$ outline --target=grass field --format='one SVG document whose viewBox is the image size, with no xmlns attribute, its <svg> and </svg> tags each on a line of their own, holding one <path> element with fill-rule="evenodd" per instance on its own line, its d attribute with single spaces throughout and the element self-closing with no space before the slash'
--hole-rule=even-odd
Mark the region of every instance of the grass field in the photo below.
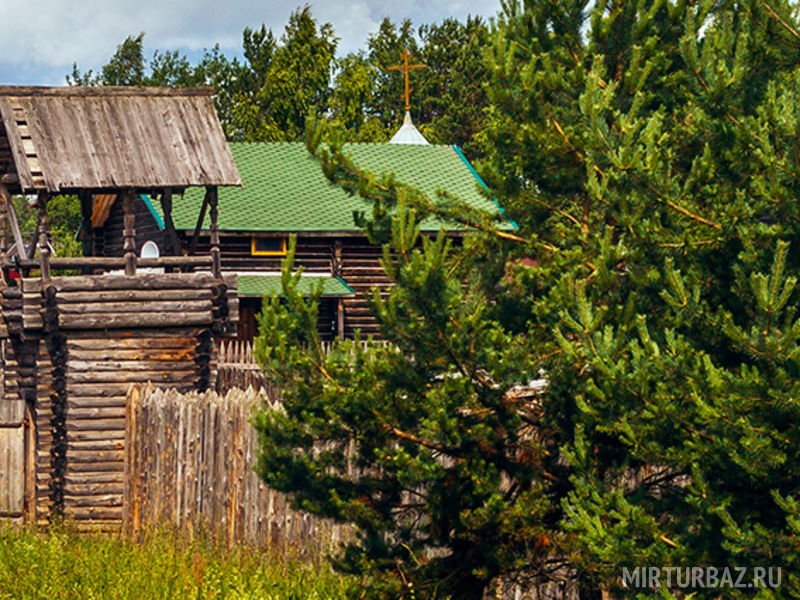
<svg viewBox="0 0 800 600">
<path fill-rule="evenodd" d="M 288 557 L 241 548 L 231 551 L 217 549 L 205 540 L 188 541 L 184 536 L 164 531 L 153 533 L 137 544 L 115 536 L 80 535 L 63 531 L 40 533 L 0 524 L 0 599 L 140 600 L 159 599 L 281 599 L 342 599 L 356 586 L 352 580 L 333 573 L 323 561 L 299 561 Z"/>
</svg>

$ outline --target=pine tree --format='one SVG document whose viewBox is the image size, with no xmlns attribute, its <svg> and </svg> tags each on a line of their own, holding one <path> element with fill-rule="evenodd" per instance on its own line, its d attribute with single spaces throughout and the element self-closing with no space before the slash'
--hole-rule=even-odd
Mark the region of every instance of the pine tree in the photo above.
<svg viewBox="0 0 800 600">
<path fill-rule="evenodd" d="M 322 354 L 315 328 L 317 297 L 307 302 L 296 291 L 286 264 L 284 302 L 274 297 L 264 313 L 256 353 L 270 375 L 284 384 L 285 412 L 261 414 L 257 422 L 264 448 L 259 469 L 268 483 L 292 494 L 302 508 L 357 524 L 362 535 L 339 559 L 341 568 L 372 575 L 371 585 L 386 597 L 478 598 L 497 575 L 571 579 L 587 599 L 607 588 L 619 597 L 651 594 L 619 587 L 622 566 L 782 566 L 782 589 L 761 591 L 763 598 L 798 594 L 800 472 L 798 303 L 798 177 L 800 173 L 800 35 L 794 5 L 779 1 L 580 1 L 530 0 L 506 3 L 491 35 L 488 121 L 480 139 L 486 158 L 480 168 L 519 229 L 512 233 L 450 197 L 427 198 L 393 180 L 358 172 L 333 140 L 321 147 L 318 129 L 309 130 L 309 143 L 329 177 L 375 203 L 372 220 L 364 225 L 374 241 L 386 244 L 383 266 L 395 285 L 386 297 L 372 300 L 388 345 L 366 351 L 348 342 L 329 355 Z M 443 237 L 420 239 L 418 223 L 430 213 L 470 224 L 476 231 L 459 248 Z M 751 597 L 753 590 L 725 589 L 724 597 Z M 700 589 L 694 598 L 719 598 L 720 589 Z"/>
</svg>

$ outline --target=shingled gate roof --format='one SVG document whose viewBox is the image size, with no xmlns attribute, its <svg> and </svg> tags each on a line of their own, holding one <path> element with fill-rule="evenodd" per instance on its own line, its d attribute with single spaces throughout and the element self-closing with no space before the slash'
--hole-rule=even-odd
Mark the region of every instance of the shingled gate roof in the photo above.
<svg viewBox="0 0 800 600">
<path fill-rule="evenodd" d="M 43 191 L 56 192 L 91 190 L 178 188 L 201 185 L 240 185 L 241 181 L 214 109 L 211 88 L 75 87 L 56 88 L 0 86 L 0 175 L 11 181 L 16 174 L 18 191 L 27 192 Z"/>
<path fill-rule="evenodd" d="M 342 232 L 357 231 L 353 216 L 353 211 L 369 211 L 369 202 L 359 197 L 350 195 L 326 178 L 319 163 L 301 143 L 231 143 L 231 149 L 245 187 L 221 189 L 219 193 L 219 227 L 221 231 L 269 232 Z M 436 201 L 437 191 L 444 190 L 472 206 L 497 214 L 502 209 L 479 191 L 483 183 L 457 147 L 442 145 L 417 146 L 364 143 L 345 145 L 344 150 L 357 166 L 379 175 L 394 172 L 398 180 L 410 185 Z M 201 190 L 188 190 L 182 198 L 174 198 L 173 217 L 177 229 L 188 230 L 195 227 L 203 198 Z M 427 230 L 439 230 L 441 223 L 429 218 L 422 226 Z"/>
</svg>

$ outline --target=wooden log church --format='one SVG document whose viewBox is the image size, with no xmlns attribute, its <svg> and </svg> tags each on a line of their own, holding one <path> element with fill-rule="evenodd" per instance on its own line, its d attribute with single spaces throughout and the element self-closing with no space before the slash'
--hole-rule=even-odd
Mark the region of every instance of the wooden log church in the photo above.
<svg viewBox="0 0 800 600">
<path fill-rule="evenodd" d="M 280 264 L 286 254 L 289 234 L 297 234 L 295 265 L 305 270 L 300 289 L 310 290 L 314 284 L 323 286 L 318 327 L 324 339 L 351 337 L 357 329 L 364 335 L 379 335 L 378 326 L 369 308 L 367 297 L 373 287 L 385 289 L 389 283 L 380 265 L 381 247 L 371 244 L 355 224 L 354 212 L 371 213 L 367 200 L 350 195 L 326 178 L 319 164 L 302 143 L 230 143 L 230 149 L 245 186 L 219 190 L 219 241 L 222 273 L 237 275 L 239 310 L 237 338 L 250 341 L 257 333 L 256 314 L 260 311 L 263 295 L 280 289 Z M 356 165 L 375 174 L 394 173 L 398 179 L 435 199 L 441 189 L 475 207 L 495 214 L 502 210 L 479 190 L 484 184 L 457 146 L 429 145 L 407 119 L 392 143 L 349 144 L 344 147 Z M 206 197 L 201 190 L 187 188 L 184 194 L 173 198 L 171 224 L 162 206 L 145 195 L 134 200 L 137 224 L 136 248 L 151 244 L 155 252 L 194 251 L 208 252 L 211 247 L 211 224 L 206 211 Z M 118 204 L 107 211 L 93 216 L 94 239 L 109 253 L 121 254 L 124 235 L 122 208 Z M 443 224 L 433 219 L 423 222 L 423 232 L 434 236 Z M 465 230 L 449 223 L 448 234 L 458 239 Z"/>
<path fill-rule="evenodd" d="M 112 88 L 44 88 L 0 87 L 0 450 L 0 516 L 20 516 L 33 523 L 61 514 L 85 525 L 118 527 L 124 506 L 125 395 L 131 382 L 147 382 L 184 391 L 206 389 L 213 380 L 216 339 L 235 333 L 238 314 L 235 277 L 222 278 L 217 189 L 242 183 L 214 109 L 210 89 Z M 50 256 L 47 202 L 55 194 L 70 194 L 80 203 L 83 219 L 84 257 L 68 258 Z M 173 222 L 172 197 L 197 186 L 205 209 L 203 246 L 196 244 L 201 228 L 196 228 L 187 254 L 181 248 Z M 35 196 L 39 215 L 35 240 L 23 240 L 10 198 L 13 193 Z M 143 198 L 158 202 L 164 242 L 154 254 L 140 239 L 151 224 L 140 220 L 136 210 Z M 121 232 L 118 246 L 104 244 L 93 224 L 105 214 L 119 215 Z"/>
</svg>

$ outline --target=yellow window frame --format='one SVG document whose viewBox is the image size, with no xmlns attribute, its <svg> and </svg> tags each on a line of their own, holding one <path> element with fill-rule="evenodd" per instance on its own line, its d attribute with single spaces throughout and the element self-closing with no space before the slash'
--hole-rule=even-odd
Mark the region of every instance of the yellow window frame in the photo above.
<svg viewBox="0 0 800 600">
<path fill-rule="evenodd" d="M 269 239 L 261 236 L 251 236 L 251 255 L 256 256 L 285 256 L 287 253 L 287 239 L 284 237 L 279 238 L 281 242 L 281 250 L 265 251 L 261 251 L 257 250 L 257 239 Z"/>
</svg>

